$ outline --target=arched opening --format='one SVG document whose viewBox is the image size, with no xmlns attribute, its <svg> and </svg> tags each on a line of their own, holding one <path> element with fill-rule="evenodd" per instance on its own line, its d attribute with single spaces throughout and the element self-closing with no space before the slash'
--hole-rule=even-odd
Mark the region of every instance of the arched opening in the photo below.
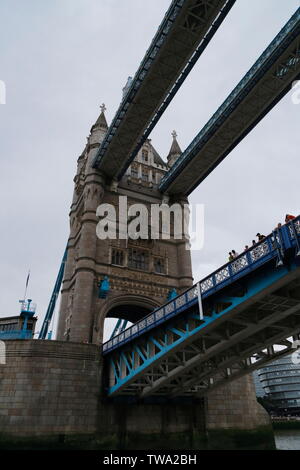
<svg viewBox="0 0 300 470">
<path fill-rule="evenodd" d="M 134 323 L 138 321 L 144 317 L 153 310 L 145 306 L 130 304 L 126 304 L 124 305 L 118 305 L 114 307 L 107 313 L 106 318 L 115 318 L 129 321 L 130 323 Z"/>
<path fill-rule="evenodd" d="M 121 332 L 121 328 L 125 326 L 125 322 L 127 321 L 126 328 L 135 323 L 153 311 L 158 305 L 152 301 L 152 299 L 139 298 L 136 296 L 122 296 L 122 298 L 114 299 L 114 301 L 107 305 L 107 309 L 103 316 L 103 342 L 109 340 L 117 325 L 119 328 L 117 332 Z M 120 322 L 117 320 L 123 320 Z"/>
</svg>

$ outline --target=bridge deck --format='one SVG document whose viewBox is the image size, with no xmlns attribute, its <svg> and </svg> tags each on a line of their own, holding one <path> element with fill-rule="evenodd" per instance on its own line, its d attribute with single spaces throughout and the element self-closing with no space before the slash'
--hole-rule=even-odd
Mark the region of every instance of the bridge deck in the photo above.
<svg viewBox="0 0 300 470">
<path fill-rule="evenodd" d="M 112 178 L 120 178 L 124 173 L 146 139 L 175 95 L 231 8 L 236 0 L 173 0 L 137 72 L 129 89 L 124 97 L 118 110 L 109 128 L 106 136 L 95 158 L 94 166 Z"/>
<path fill-rule="evenodd" d="M 300 7 L 263 53 L 236 87 L 179 158 L 160 183 L 160 190 L 169 194 L 183 194 L 188 195 L 202 181 L 206 178 L 209 174 L 279 101 L 291 88 L 293 81 L 300 78 Z"/>
<path fill-rule="evenodd" d="M 282 353 L 275 350 L 273 345 L 280 343 L 286 353 L 291 350 L 292 344 L 287 338 L 298 333 L 300 329 L 299 319 L 300 309 L 299 281 L 300 271 L 295 253 L 300 255 L 300 216 L 293 221 L 272 233 L 261 242 L 215 272 L 173 300 L 169 302 L 103 345 L 103 352 L 109 372 L 108 394 L 113 396 L 120 394 L 145 396 L 154 394 L 163 395 L 202 394 L 257 367 L 261 367 L 263 363 Z M 200 314 L 198 293 L 199 284 L 204 315 Z"/>
</svg>

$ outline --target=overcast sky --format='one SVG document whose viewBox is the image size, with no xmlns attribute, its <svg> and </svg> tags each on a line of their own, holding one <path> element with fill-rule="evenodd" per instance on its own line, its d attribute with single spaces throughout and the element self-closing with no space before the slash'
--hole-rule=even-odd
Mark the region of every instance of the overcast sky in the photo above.
<svg viewBox="0 0 300 470">
<path fill-rule="evenodd" d="M 103 101 L 107 107 L 106 117 L 110 122 L 121 100 L 122 89 L 129 75 L 134 75 L 171 0 L 0 0 L 1 29 L 0 34 L 1 65 L 0 77 L 7 85 L 6 105 L 0 105 L 1 191 L 0 317 L 18 314 L 18 301 L 23 295 L 27 271 L 31 269 L 29 295 L 37 302 L 39 318 L 44 317 L 69 232 L 68 213 L 72 195 L 76 161 L 83 149 L 91 126 L 99 115 L 99 106 Z M 267 234 L 279 221 L 283 221 L 285 213 L 299 214 L 299 153 L 300 143 L 299 120 L 300 105 L 293 104 L 289 93 L 190 196 L 191 203 L 205 203 L 205 242 L 203 250 L 192 254 L 195 282 L 227 261 L 228 250 L 234 249 L 239 251 L 254 238 L 257 231 Z M 299 0 L 238 0 L 232 10 L 152 134 L 152 143 L 164 159 L 172 142 L 171 131 L 176 129 L 182 150 L 186 147 L 299 6 Z"/>
</svg>

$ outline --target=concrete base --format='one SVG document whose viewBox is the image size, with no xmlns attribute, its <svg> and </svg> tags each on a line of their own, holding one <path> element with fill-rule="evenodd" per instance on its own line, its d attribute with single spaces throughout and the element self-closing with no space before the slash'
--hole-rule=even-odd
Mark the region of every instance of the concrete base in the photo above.
<svg viewBox="0 0 300 470">
<path fill-rule="evenodd" d="M 224 387 L 204 400 L 142 403 L 122 403 L 110 402 L 101 397 L 101 380 L 102 368 L 100 350 L 96 345 L 53 341 L 21 340 L 6 341 L 6 364 L 0 364 L 0 448 L 31 448 L 88 448 L 112 450 L 117 449 L 220 449 L 253 448 L 268 449 L 274 446 L 273 434 L 268 416 L 257 403 L 253 394 L 253 385 L 250 379 L 246 377 Z"/>
</svg>

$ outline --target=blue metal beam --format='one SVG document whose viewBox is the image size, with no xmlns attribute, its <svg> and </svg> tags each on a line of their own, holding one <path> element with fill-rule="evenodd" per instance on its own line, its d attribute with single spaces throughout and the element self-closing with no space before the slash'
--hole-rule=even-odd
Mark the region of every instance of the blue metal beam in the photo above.
<svg viewBox="0 0 300 470">
<path fill-rule="evenodd" d="M 128 320 L 126 320 L 118 319 L 118 320 L 110 337 L 110 340 L 114 337 L 120 333 L 125 330 L 128 322 Z"/>
<path fill-rule="evenodd" d="M 192 340 L 193 336 L 198 338 L 199 333 L 203 332 L 217 320 L 228 315 L 238 307 L 243 305 L 250 299 L 280 280 L 295 270 L 300 268 L 294 263 L 291 266 L 278 269 L 269 269 L 264 273 L 257 276 L 248 283 L 248 288 L 242 297 L 235 297 L 231 305 L 218 314 L 215 311 L 212 315 L 204 316 L 203 322 L 195 323 L 194 328 L 189 328 L 187 331 L 183 332 L 173 327 L 172 322 L 165 326 L 166 330 L 172 332 L 176 333 L 176 339 L 170 342 L 154 354 L 148 357 L 142 356 L 142 363 L 135 368 L 129 368 L 128 373 L 123 377 L 121 373 L 116 375 L 116 384 L 108 389 L 108 395 L 112 395 L 142 372 L 147 370 L 150 366 L 169 353 L 185 343 Z M 138 350 L 138 344 L 139 338 L 137 338 L 133 344 L 132 347 Z M 123 349 L 120 349 L 120 354 L 124 356 Z M 188 321 L 190 315 L 188 312 L 186 321 Z M 115 360 L 119 357 L 116 355 Z"/>
<path fill-rule="evenodd" d="M 55 308 L 57 299 L 59 294 L 61 285 L 63 280 L 65 264 L 67 257 L 67 249 L 66 247 L 63 257 L 58 274 L 53 290 L 47 310 L 45 316 L 39 335 L 38 339 L 46 339 L 47 334 L 49 326 L 50 325 Z"/>
</svg>

